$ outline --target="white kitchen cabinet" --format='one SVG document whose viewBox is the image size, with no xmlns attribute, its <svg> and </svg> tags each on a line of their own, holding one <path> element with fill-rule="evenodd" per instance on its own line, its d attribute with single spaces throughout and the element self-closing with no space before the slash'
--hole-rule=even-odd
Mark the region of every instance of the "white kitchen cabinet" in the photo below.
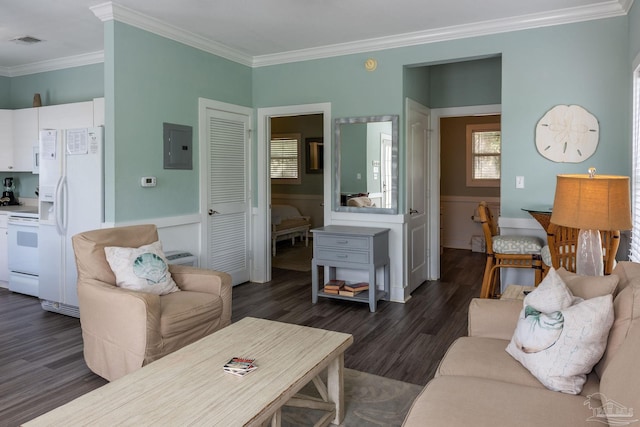
<svg viewBox="0 0 640 427">
<path fill-rule="evenodd" d="M 6 213 L 0 213 L 0 282 L 2 282 L 0 286 L 6 287 L 7 283 L 9 279 L 8 260 L 8 244 L 7 227 L 7 223 L 8 217 Z"/>
<path fill-rule="evenodd" d="M 94 123 L 94 116 L 93 101 L 82 102 L 49 106 L 39 107 L 39 129 L 67 129 L 92 127 Z"/>
<path fill-rule="evenodd" d="M 15 171 L 33 171 L 34 162 L 33 161 L 33 149 L 38 146 L 38 121 L 39 113 L 38 108 L 28 108 L 13 111 L 13 162 Z"/>
<path fill-rule="evenodd" d="M 0 110 L 0 171 L 13 171 L 13 110 Z"/>
</svg>

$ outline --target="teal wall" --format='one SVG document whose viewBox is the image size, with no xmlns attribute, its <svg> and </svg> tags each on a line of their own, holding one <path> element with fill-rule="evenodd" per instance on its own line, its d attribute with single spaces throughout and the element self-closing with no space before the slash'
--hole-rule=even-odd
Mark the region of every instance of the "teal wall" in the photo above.
<svg viewBox="0 0 640 427">
<path fill-rule="evenodd" d="M 408 97 L 422 105 L 427 106 L 431 105 L 431 92 L 429 88 L 430 84 L 431 67 L 427 66 L 404 67 L 403 84 L 404 98 Z"/>
<path fill-rule="evenodd" d="M 451 63 L 430 66 L 429 85 L 430 103 L 424 105 L 433 108 L 445 108 L 478 105 L 492 105 L 501 103 L 501 93 L 502 77 L 501 72 L 502 62 L 500 56 L 491 58 L 463 61 L 458 61 Z"/>
<path fill-rule="evenodd" d="M 482 103 L 502 103 L 503 176 L 501 190 L 502 214 L 509 217 L 529 217 L 519 209 L 526 204 L 550 203 L 553 199 L 556 175 L 560 173 L 584 173 L 589 166 L 595 166 L 600 173 L 630 175 L 631 60 L 640 52 L 640 11 L 636 4 L 628 16 L 400 48 L 251 69 L 247 67 L 118 22 L 105 22 L 105 63 L 8 79 L 0 77 L 0 107 L 9 100 L 8 108 L 30 107 L 34 93 L 41 92 L 45 105 L 85 100 L 104 95 L 106 100 L 106 220 L 118 222 L 198 212 L 199 179 L 198 126 L 198 98 L 202 97 L 256 108 L 330 102 L 333 117 L 399 114 L 402 122 L 405 96 L 434 107 L 477 102 L 450 85 L 466 73 L 464 69 L 446 70 L 451 62 L 463 63 L 471 59 L 488 58 L 483 73 L 487 87 L 481 87 Z M 594 156 L 581 164 L 554 163 L 537 154 L 534 142 L 535 123 L 547 110 L 557 104 L 579 104 L 595 115 L 600 123 L 600 144 Z M 162 122 L 190 125 L 194 130 L 194 169 L 189 171 L 167 170 L 162 169 Z M 403 212 L 405 143 L 402 124 L 400 129 L 400 205 Z M 157 188 L 143 189 L 139 186 L 140 176 L 154 175 L 159 179 Z M 372 72 L 365 71 L 364 62 L 370 56 L 378 61 L 378 68 Z M 525 175 L 526 189 L 515 189 L 515 175 Z M 495 70 L 497 57 L 501 57 L 499 98 Z M 325 173 L 332 172 L 326 160 Z"/>
<path fill-rule="evenodd" d="M 11 79 L 8 77 L 0 76 L 0 109 L 11 109 L 11 104 L 10 85 Z"/>
<path fill-rule="evenodd" d="M 41 93 L 42 105 L 54 105 L 85 101 L 104 96 L 104 69 L 103 64 L 89 65 L 16 77 L 10 79 L 10 108 L 15 109 L 32 107 L 34 93 Z"/>
<path fill-rule="evenodd" d="M 630 61 L 634 61 L 640 54 L 640 5 L 636 2 L 634 2 L 628 15 L 629 23 L 630 57 Z"/>
<path fill-rule="evenodd" d="M 105 86 L 107 103 L 106 144 L 109 154 L 106 158 L 106 169 L 115 171 L 106 183 L 106 219 L 118 222 L 199 212 L 198 97 L 246 106 L 252 106 L 251 68 L 244 66 L 119 22 L 105 24 Z M 163 170 L 163 122 L 193 126 L 193 170 Z M 139 184 L 141 176 L 157 176 L 157 188 L 142 188 Z"/>
<path fill-rule="evenodd" d="M 555 189 L 555 176 L 560 173 L 584 173 L 589 166 L 594 166 L 603 174 L 630 174 L 630 136 L 629 109 L 630 101 L 629 38 L 627 17 L 614 18 L 394 49 L 365 54 L 359 54 L 259 68 L 253 72 L 254 107 L 331 102 L 334 117 L 357 116 L 380 114 L 402 114 L 404 96 L 425 98 L 423 93 L 413 96 L 403 85 L 404 67 L 501 55 L 501 84 L 503 160 L 501 195 L 501 212 L 503 216 L 527 218 L 527 213 L 520 210 L 523 205 L 552 202 Z M 550 162 L 538 154 L 534 142 L 535 123 L 547 110 L 557 104 L 580 104 L 599 118 L 601 132 L 599 149 L 589 161 L 579 164 L 563 164 Z M 363 64 L 367 57 L 375 57 L 379 63 L 376 72 L 366 72 Z M 525 189 L 515 189 L 515 175 L 525 175 Z M 400 155 L 404 159 L 405 148 L 402 125 Z M 404 180 L 400 179 L 400 197 L 404 194 Z M 401 162 L 400 177 L 404 176 L 404 168 Z"/>
</svg>

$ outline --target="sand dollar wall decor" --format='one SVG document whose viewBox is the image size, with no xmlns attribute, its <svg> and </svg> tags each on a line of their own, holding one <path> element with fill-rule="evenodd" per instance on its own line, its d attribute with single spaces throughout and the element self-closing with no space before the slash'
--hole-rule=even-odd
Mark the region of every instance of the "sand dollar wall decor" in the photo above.
<svg viewBox="0 0 640 427">
<path fill-rule="evenodd" d="M 599 140 L 599 126 L 597 118 L 581 106 L 575 105 L 557 105 L 547 111 L 537 124 L 535 138 L 536 147 L 539 153 L 546 158 L 555 162 L 577 163 L 585 161 L 595 153 Z"/>
</svg>

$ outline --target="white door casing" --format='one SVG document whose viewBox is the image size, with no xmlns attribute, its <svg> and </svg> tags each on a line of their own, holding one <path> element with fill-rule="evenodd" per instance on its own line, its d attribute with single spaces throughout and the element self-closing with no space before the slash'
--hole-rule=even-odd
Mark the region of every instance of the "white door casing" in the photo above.
<svg viewBox="0 0 640 427">
<path fill-rule="evenodd" d="M 430 200 L 427 196 L 429 179 L 428 151 L 430 112 L 428 108 L 408 98 L 406 98 L 406 109 L 407 119 L 406 124 L 407 146 L 407 210 L 409 217 L 407 224 L 407 252 L 406 263 L 409 291 L 411 292 L 433 274 L 429 269 L 430 247 L 429 249 L 430 236 L 428 224 Z"/>
<path fill-rule="evenodd" d="M 250 134 L 252 118 L 252 110 L 248 108 L 200 98 L 199 106 L 200 120 L 201 211 L 203 218 L 203 233 L 201 243 L 204 267 L 229 273 L 232 277 L 232 284 L 236 285 L 250 280 L 251 254 L 251 237 L 250 146 Z"/>
</svg>

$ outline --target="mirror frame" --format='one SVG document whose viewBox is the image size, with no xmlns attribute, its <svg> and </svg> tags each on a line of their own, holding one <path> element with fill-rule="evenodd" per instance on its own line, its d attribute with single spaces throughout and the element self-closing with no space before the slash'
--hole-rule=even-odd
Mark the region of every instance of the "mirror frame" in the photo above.
<svg viewBox="0 0 640 427">
<path fill-rule="evenodd" d="M 399 169 L 398 165 L 399 159 L 399 135 L 398 131 L 399 115 L 381 115 L 379 116 L 349 117 L 343 118 L 336 118 L 334 121 L 334 136 L 333 157 L 335 166 L 333 188 L 333 211 L 338 212 L 365 213 L 386 214 L 398 214 L 398 191 Z M 392 148 L 392 157 L 391 208 L 365 207 L 341 206 L 341 178 L 340 174 L 341 168 L 341 125 L 346 124 L 369 123 L 375 122 L 392 122 L 392 128 L 391 140 Z"/>
</svg>

